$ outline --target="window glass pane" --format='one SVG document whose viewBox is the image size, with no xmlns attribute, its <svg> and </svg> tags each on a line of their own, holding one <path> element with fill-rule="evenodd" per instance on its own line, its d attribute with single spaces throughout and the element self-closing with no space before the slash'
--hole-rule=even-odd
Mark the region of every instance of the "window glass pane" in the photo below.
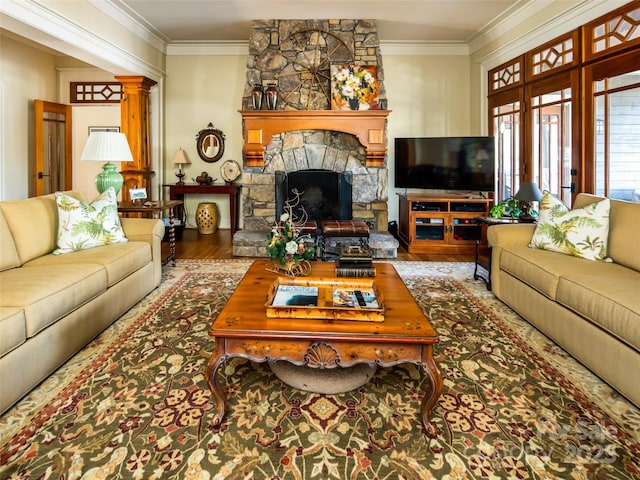
<svg viewBox="0 0 640 480">
<path fill-rule="evenodd" d="M 594 97 L 594 126 L 595 137 L 594 141 L 595 163 L 595 193 L 613 198 L 640 202 L 640 107 L 640 70 L 622 75 L 608 78 L 605 83 L 607 91 Z"/>
</svg>

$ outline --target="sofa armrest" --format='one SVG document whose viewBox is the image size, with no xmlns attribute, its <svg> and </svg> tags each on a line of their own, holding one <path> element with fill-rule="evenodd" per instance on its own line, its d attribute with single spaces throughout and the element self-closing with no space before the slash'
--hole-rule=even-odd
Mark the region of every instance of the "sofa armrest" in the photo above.
<svg viewBox="0 0 640 480">
<path fill-rule="evenodd" d="M 164 236 L 165 227 L 162 221 L 158 219 L 140 218 L 131 218 L 123 217 L 120 219 L 125 234 L 129 241 L 143 241 L 151 244 L 152 258 L 154 266 L 154 281 L 157 286 L 160 283 L 162 270 L 162 250 L 161 243 Z"/>
<path fill-rule="evenodd" d="M 531 239 L 535 230 L 535 224 L 524 223 L 515 224 L 493 225 L 488 228 L 487 233 L 487 240 L 490 247 L 498 247 L 527 246 Z"/>
</svg>

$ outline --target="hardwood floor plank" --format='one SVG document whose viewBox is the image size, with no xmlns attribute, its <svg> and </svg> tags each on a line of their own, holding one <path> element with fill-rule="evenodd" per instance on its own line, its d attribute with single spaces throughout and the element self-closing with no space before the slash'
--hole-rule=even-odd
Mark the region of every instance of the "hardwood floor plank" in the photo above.
<svg viewBox="0 0 640 480">
<path fill-rule="evenodd" d="M 176 258 L 221 259 L 246 258 L 248 257 L 234 257 L 233 252 L 231 229 L 218 229 L 214 234 L 206 235 L 199 234 L 197 229 L 185 229 L 180 240 L 176 242 Z M 411 254 L 401 247 L 398 250 L 398 255 L 397 260 L 414 261 L 466 262 L 474 261 L 474 255 L 463 255 L 441 254 L 437 255 L 421 254 Z M 169 251 L 169 243 L 163 242 L 162 247 L 163 255 L 167 255 Z"/>
</svg>

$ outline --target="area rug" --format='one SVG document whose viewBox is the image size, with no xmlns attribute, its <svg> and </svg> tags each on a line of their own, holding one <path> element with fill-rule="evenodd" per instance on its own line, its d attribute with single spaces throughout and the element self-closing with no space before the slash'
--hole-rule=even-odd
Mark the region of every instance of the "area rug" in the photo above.
<svg viewBox="0 0 640 480">
<path fill-rule="evenodd" d="M 266 365 L 235 358 L 222 367 L 219 375 L 228 398 L 227 413 L 219 428 L 211 425 L 215 407 L 202 372 L 215 344 L 207 331 L 249 266 L 249 261 L 178 260 L 177 267 L 164 267 L 162 285 L 1 418 L 0 478 L 9 479 L 272 479 L 460 479 L 493 478 L 631 479 L 640 477 L 640 412 L 492 296 L 481 282 L 472 280 L 472 263 L 394 262 L 398 272 L 442 338 L 434 351 L 444 379 L 444 389 L 432 416 L 441 433 L 435 438 L 427 438 L 419 420 L 420 402 L 428 379 L 413 365 L 379 369 L 369 382 L 353 392 L 333 395 L 306 393 L 283 384 Z"/>
</svg>

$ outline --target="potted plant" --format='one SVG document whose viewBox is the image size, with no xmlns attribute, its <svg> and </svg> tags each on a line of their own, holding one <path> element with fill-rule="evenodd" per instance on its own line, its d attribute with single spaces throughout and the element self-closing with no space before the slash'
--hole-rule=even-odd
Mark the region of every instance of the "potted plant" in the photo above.
<svg viewBox="0 0 640 480">
<path fill-rule="evenodd" d="M 522 202 L 511 197 L 493 206 L 490 210 L 490 217 L 510 217 L 518 219 L 522 215 L 524 214 L 524 210 L 522 206 Z"/>
</svg>

